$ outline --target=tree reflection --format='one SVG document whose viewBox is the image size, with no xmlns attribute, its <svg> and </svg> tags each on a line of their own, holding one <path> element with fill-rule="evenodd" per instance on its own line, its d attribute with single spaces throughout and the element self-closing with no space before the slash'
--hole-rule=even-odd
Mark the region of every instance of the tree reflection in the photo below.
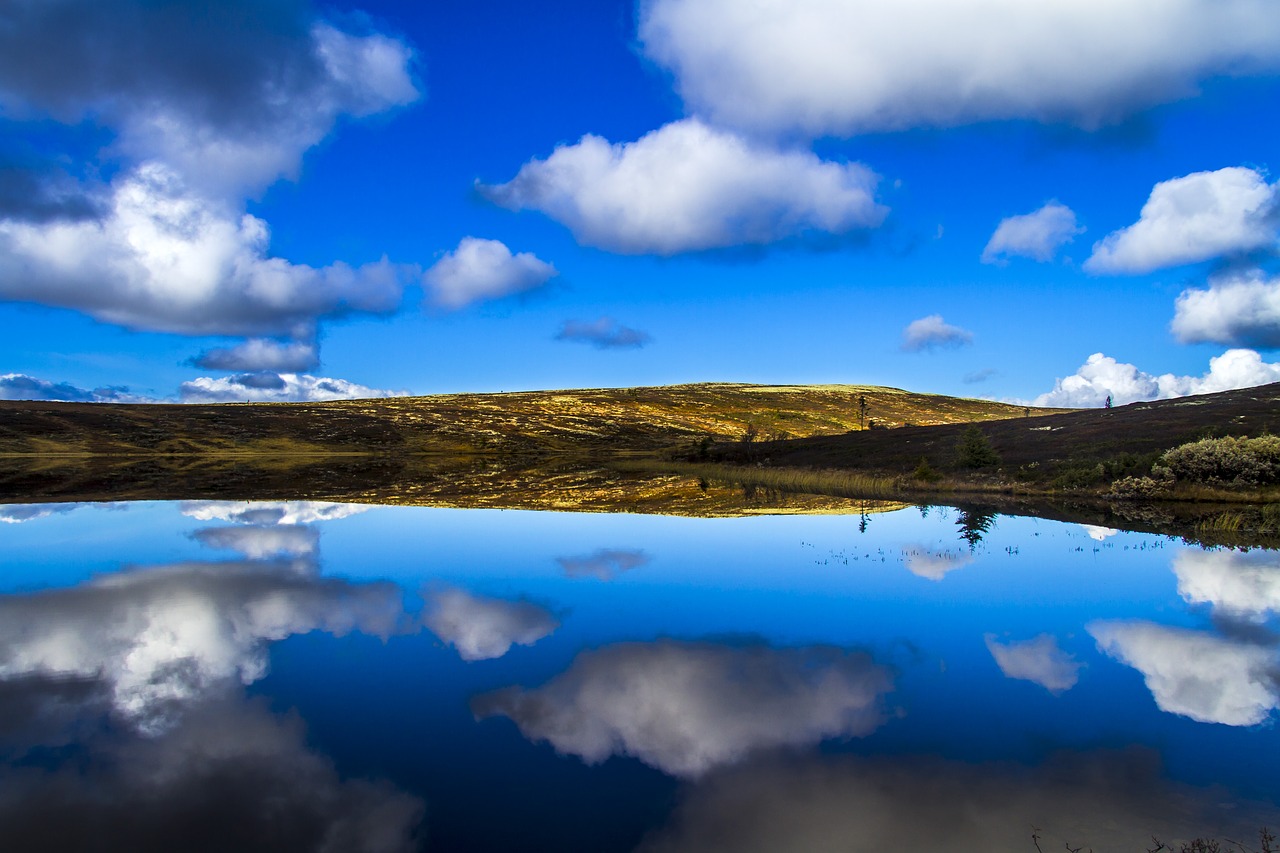
<svg viewBox="0 0 1280 853">
<path fill-rule="evenodd" d="M 959 537 L 968 544 L 971 551 L 982 541 L 984 536 L 994 525 L 997 514 L 996 512 L 960 508 L 956 525 L 959 529 Z"/>
</svg>

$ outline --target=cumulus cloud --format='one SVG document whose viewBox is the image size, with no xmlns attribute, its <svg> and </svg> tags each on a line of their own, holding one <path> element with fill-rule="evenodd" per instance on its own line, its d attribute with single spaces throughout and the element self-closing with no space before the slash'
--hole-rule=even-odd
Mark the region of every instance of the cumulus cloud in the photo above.
<svg viewBox="0 0 1280 853">
<path fill-rule="evenodd" d="M 1103 541 L 1109 537 L 1117 535 L 1119 531 L 1115 529 L 1094 525 L 1082 524 L 1079 525 L 1090 538 L 1096 541 Z"/>
<path fill-rule="evenodd" d="M 1141 211 L 1139 221 L 1108 236 L 1094 246 L 1092 255 L 1083 266 L 1088 272 L 1108 274 L 1135 274 L 1273 247 L 1277 244 L 1277 206 L 1280 199 L 1276 186 L 1267 184 L 1260 172 L 1244 167 L 1233 167 L 1212 171 L 1199 172 L 1156 184 Z"/>
<path fill-rule="evenodd" d="M 232 550 L 251 560 L 261 560 L 278 557 L 302 557 L 314 554 L 318 551 L 319 533 L 315 528 L 307 525 L 276 525 L 275 524 L 208 528 L 195 531 L 193 535 L 202 544 L 214 548 Z"/>
<path fill-rule="evenodd" d="M 560 565 L 567 576 L 576 578 L 583 577 L 592 577 L 605 581 L 612 580 L 623 572 L 645 565 L 650 562 L 650 558 L 643 550 L 600 549 L 589 555 L 557 557 L 556 562 Z"/>
<path fill-rule="evenodd" d="M 935 582 L 940 581 L 949 573 L 971 564 L 974 560 L 974 555 L 969 552 L 930 549 L 925 545 L 906 550 L 904 557 L 904 565 L 912 574 Z"/>
<path fill-rule="evenodd" d="M 1275 805 L 1224 795 L 1221 788 L 1199 788 L 1170 780 L 1161 771 L 1158 754 L 1132 748 L 1126 751 L 1057 754 L 1043 764 L 971 763 L 928 757 L 807 756 L 801 759 L 756 761 L 724 770 L 685 788 L 668 825 L 650 834 L 638 849 L 643 853 L 716 850 L 725 853 L 771 853 L 778 850 L 833 851 L 931 850 L 1010 851 L 1031 848 L 1030 827 L 1038 827 L 1041 849 L 1143 850 L 1150 848 L 1153 831 L 1165 838 L 1250 837 L 1259 826 L 1275 824 Z"/>
<path fill-rule="evenodd" d="M 228 348 L 212 348 L 191 360 L 195 366 L 212 370 L 237 371 L 264 371 L 298 373 L 315 368 L 319 363 L 318 348 L 314 342 L 300 341 L 282 341 L 254 338 Z"/>
<path fill-rule="evenodd" d="M 1178 580 L 1178 591 L 1187 602 L 1211 605 L 1214 609 L 1234 617 L 1263 622 L 1270 614 L 1280 612 L 1280 557 L 1273 551 L 1236 552 L 1228 551 L 1200 551 L 1188 550 L 1179 552 L 1174 559 L 1173 568 Z"/>
<path fill-rule="evenodd" d="M 1052 635 L 1042 634 L 1030 640 L 1001 643 L 994 634 L 987 633 L 984 638 L 987 647 L 1001 671 L 1007 678 L 1030 681 L 1041 686 L 1055 694 L 1060 694 L 1075 686 L 1082 664 L 1061 649 Z"/>
<path fill-rule="evenodd" d="M 945 0 L 907 0 L 890 6 L 870 0 L 649 0 L 642 4 L 638 35 L 646 55 L 674 74 L 678 90 L 692 111 L 726 125 L 772 132 L 800 132 L 815 136 L 1024 118 L 1094 127 L 1149 106 L 1194 94 L 1197 81 L 1217 74 L 1267 72 L 1280 66 L 1280 28 L 1269 0 L 1181 0 L 1160 6 L 1157 14 L 1145 0 L 1110 2 L 992 0 L 979 6 Z"/>
<path fill-rule="evenodd" d="M 530 646 L 554 632 L 561 623 L 547 609 L 526 601 L 514 601 L 476 596 L 460 588 L 442 588 L 428 595 L 423 621 L 426 627 L 444 642 L 456 648 L 461 658 L 467 661 L 489 660 L 503 657 L 514 644 Z"/>
<path fill-rule="evenodd" d="M 1212 278 L 1207 289 L 1187 289 L 1177 298 L 1171 329 L 1179 340 L 1185 343 L 1211 342 L 1234 346 L 1253 346 L 1270 349 L 1280 348 L 1280 279 L 1267 278 L 1257 271 L 1249 273 L 1220 276 Z"/>
<path fill-rule="evenodd" d="M 973 340 L 973 334 L 965 329 L 946 323 L 941 315 L 933 314 L 913 321 L 903 330 L 901 349 L 908 352 L 917 352 L 939 348 L 956 348 L 970 344 Z"/>
<path fill-rule="evenodd" d="M 509 716 L 527 738 L 549 741 L 559 752 L 575 755 L 594 765 L 613 755 L 629 755 L 671 775 L 695 777 L 768 748 L 812 745 L 826 738 L 864 736 L 881 724 L 880 698 L 892 689 L 890 674 L 866 654 L 829 647 L 775 648 L 764 646 L 733 646 L 665 640 L 655 642 L 619 644 L 580 654 L 569 669 L 538 689 L 507 688 L 477 697 L 472 706 L 478 717 Z"/>
<path fill-rule="evenodd" d="M 0 715 L 6 716 L 16 702 L 36 703 L 45 713 L 53 706 L 64 725 L 77 733 L 76 749 L 50 749 L 39 767 L 8 764 L 0 771 L 0 834 L 12 850 L 52 849 L 118 851 L 149 851 L 207 849 L 249 851 L 358 851 L 362 853 L 409 853 L 420 848 L 416 834 L 425 807 L 421 800 L 381 781 L 342 777 L 329 759 L 309 748 L 303 724 L 296 716 L 277 717 L 264 704 L 225 694 L 191 705 L 178 722 L 161 732 L 142 732 L 101 724 L 95 683 L 49 679 L 0 682 Z M 50 746 L 63 747 L 57 738 L 47 737 Z"/>
<path fill-rule="evenodd" d="M 183 515 L 202 521 L 219 520 L 258 526 L 269 525 L 301 525 L 350 517 L 368 511 L 368 505 L 315 501 L 183 501 L 180 506 Z"/>
<path fill-rule="evenodd" d="M 1265 363 L 1256 351 L 1245 349 L 1232 349 L 1210 360 L 1209 370 L 1201 377 L 1166 374 L 1156 376 L 1143 372 L 1135 366 L 1098 353 L 1092 354 L 1074 375 L 1056 380 L 1054 389 L 1035 398 L 1034 405 L 1053 407 L 1097 407 L 1103 405 L 1107 396 L 1111 396 L 1115 405 L 1145 400 L 1164 399 L 1250 387 L 1280 381 L 1280 363 Z"/>
<path fill-rule="evenodd" d="M 52 182 L 38 163 L 31 177 L 49 203 L 24 208 L 0 204 L 0 298 L 68 308 L 125 328 L 191 335 L 272 336 L 314 343 L 318 321 L 354 312 L 387 313 L 397 309 L 407 272 L 384 260 L 355 268 L 340 261 L 318 268 L 271 256 L 267 222 L 244 212 L 246 199 L 277 180 L 296 175 L 303 153 L 326 137 L 343 117 L 364 117 L 410 103 L 420 96 L 412 77 L 413 52 L 403 41 L 379 32 L 350 32 L 318 17 L 306 2 L 151 3 L 129 0 L 107 7 L 89 0 L 52 0 L 46 3 L 7 4 L 0 13 L 0 108 L 6 136 L 55 133 L 58 125 L 94 129 L 112 141 L 83 156 L 71 154 L 70 174 L 110 174 L 109 184 L 83 185 L 76 201 L 75 178 Z M 58 187 L 57 204 L 50 208 L 49 189 Z"/>
<path fill-rule="evenodd" d="M 1231 726 L 1250 726 L 1263 722 L 1280 703 L 1277 684 L 1277 663 L 1274 651 L 1265 647 L 1228 640 L 1210 634 L 1163 626 L 1141 621 L 1105 621 L 1085 626 L 1103 652 L 1141 672 L 1159 708 L 1201 722 L 1218 723 Z"/>
<path fill-rule="evenodd" d="M 408 392 L 372 388 L 342 379 L 312 376 L 307 374 L 277 373 L 266 371 L 216 378 L 202 377 L 182 383 L 179 389 L 179 400 L 184 403 L 263 402 L 296 402 L 380 398 L 404 395 Z"/>
<path fill-rule="evenodd" d="M 690 118 L 663 126 L 633 142 L 613 144 L 589 133 L 576 144 L 559 146 L 546 160 L 531 159 L 508 184 L 478 186 L 479 191 L 495 203 L 512 210 L 535 209 L 568 227 L 580 243 L 620 253 L 666 255 L 747 245 L 762 245 L 814 234 L 839 235 L 880 225 L 887 211 L 873 199 L 878 176 L 859 164 L 825 161 L 808 151 L 769 148 Z"/>
<path fill-rule="evenodd" d="M 0 506 L 0 523 L 18 524 L 67 513 L 79 508 L 93 505 L 82 503 L 37 503 L 35 504 L 16 504 Z"/>
<path fill-rule="evenodd" d="M 401 624 L 403 608 L 399 587 L 388 583 L 359 584 L 316 577 L 305 564 L 286 562 L 194 562 L 125 571 L 100 577 L 77 587 L 0 597 L 0 680 L 28 676 L 98 679 L 107 686 L 114 711 L 144 730 L 160 730 L 173 723 L 175 707 L 227 684 L 254 682 L 267 672 L 267 645 L 291 635 L 320 630 L 340 636 L 354 630 L 386 637 Z"/>
<path fill-rule="evenodd" d="M 101 320 L 130 328 L 196 335 L 210 334 L 239 335 L 272 334 L 313 340 L 316 320 L 357 311 L 387 313 L 399 306 L 402 272 L 386 260 L 355 268 L 339 262 L 319 269 L 268 256 L 269 230 L 264 220 L 187 192 L 178 176 L 168 168 L 150 163 L 117 182 L 108 211 L 102 219 L 38 224 L 0 220 L 0 297 L 76 309 Z"/>
<path fill-rule="evenodd" d="M 1059 248 L 1085 230 L 1077 225 L 1075 213 L 1067 206 L 1051 201 L 1032 213 L 1005 218 L 999 224 L 982 253 L 982 262 L 987 263 L 1000 263 L 1012 257 L 1026 257 L 1041 262 L 1051 261 Z"/>
<path fill-rule="evenodd" d="M 559 274 L 554 266 L 527 252 L 514 254 L 500 241 L 465 236 L 456 249 L 447 253 L 423 274 L 423 281 L 433 302 L 445 308 L 459 309 L 475 302 L 495 299 L 536 289 Z"/>
<path fill-rule="evenodd" d="M 53 0 L 6 6 L 0 36 L 0 103 L 9 117 L 36 122 L 47 117 L 71 125 L 87 120 L 106 126 L 119 135 L 112 151 L 135 162 L 164 162 L 203 192 L 225 197 L 257 189 L 295 171 L 302 153 L 327 136 L 341 116 L 366 116 L 410 103 L 420 96 L 411 75 L 412 51 L 403 41 L 377 32 L 351 33 L 318 18 L 307 3 L 290 1 L 265 7 L 250 0 L 233 0 L 215 5 L 182 2 L 158 6 L 138 0 L 125 0 L 108 8 L 89 0 Z"/>
<path fill-rule="evenodd" d="M 37 400 L 79 402 L 149 402 L 150 398 L 132 393 L 126 386 L 109 386 L 88 390 L 63 382 L 58 383 L 22 374 L 11 373 L 0 375 L 0 399 L 9 400 Z"/>
<path fill-rule="evenodd" d="M 602 349 L 641 348 L 651 341 L 648 333 L 622 325 L 610 317 L 602 317 L 594 321 L 567 320 L 555 338 L 564 341 L 587 343 Z"/>
</svg>

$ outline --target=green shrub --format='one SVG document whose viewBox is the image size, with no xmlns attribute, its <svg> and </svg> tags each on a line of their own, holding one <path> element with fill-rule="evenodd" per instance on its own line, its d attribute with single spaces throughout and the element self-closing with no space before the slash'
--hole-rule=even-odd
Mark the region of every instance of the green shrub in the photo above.
<svg viewBox="0 0 1280 853">
<path fill-rule="evenodd" d="M 1205 484 L 1260 485 L 1280 482 L 1280 437 L 1268 435 L 1257 438 L 1208 438 L 1182 445 L 1163 454 L 1161 461 L 1177 480 Z"/>
<path fill-rule="evenodd" d="M 1000 458 L 989 442 L 984 433 L 975 425 L 970 425 L 961 436 L 956 447 L 956 465 L 965 468 L 975 468 L 992 467 L 1000 464 Z"/>
</svg>

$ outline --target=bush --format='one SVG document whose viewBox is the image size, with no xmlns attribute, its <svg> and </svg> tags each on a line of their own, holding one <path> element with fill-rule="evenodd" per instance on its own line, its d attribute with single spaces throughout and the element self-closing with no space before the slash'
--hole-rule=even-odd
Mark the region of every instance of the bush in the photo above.
<svg viewBox="0 0 1280 853">
<path fill-rule="evenodd" d="M 1280 437 L 1267 435 L 1257 438 L 1208 438 L 1182 445 L 1166 452 L 1160 460 L 1177 480 L 1205 484 L 1260 485 L 1280 482 Z"/>
<path fill-rule="evenodd" d="M 912 475 L 914 479 L 930 483 L 938 481 L 941 477 L 930 465 L 926 457 L 922 456 Z"/>
<path fill-rule="evenodd" d="M 958 466 L 966 468 L 975 468 L 992 467 L 1000 464 L 1000 458 L 978 426 L 970 425 L 961 436 L 956 447 L 956 462 Z"/>
<path fill-rule="evenodd" d="M 1154 479 L 1150 477 L 1126 477 L 1113 482 L 1107 496 L 1118 499 L 1138 499 L 1159 497 L 1168 492 L 1171 484 L 1167 481 Z"/>
</svg>

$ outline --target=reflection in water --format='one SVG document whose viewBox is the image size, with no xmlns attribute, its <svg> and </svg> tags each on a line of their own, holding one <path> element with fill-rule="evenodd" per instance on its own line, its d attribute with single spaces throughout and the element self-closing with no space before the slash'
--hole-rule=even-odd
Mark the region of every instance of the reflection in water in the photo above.
<svg viewBox="0 0 1280 853">
<path fill-rule="evenodd" d="M 1004 675 L 1008 678 L 1035 682 L 1056 695 L 1071 689 L 1078 682 L 1078 672 L 1082 665 L 1069 654 L 1060 649 L 1055 638 L 1049 634 L 1042 634 L 1030 640 L 1001 643 L 994 634 L 987 633 L 984 637 L 987 647 Z"/>
<path fill-rule="evenodd" d="M 538 689 L 508 688 L 477 697 L 472 706 L 478 717 L 509 716 L 529 739 L 549 741 L 556 749 L 596 764 L 615 754 L 630 755 L 669 774 L 692 777 L 770 747 L 813 745 L 826 738 L 861 736 L 872 731 L 882 723 L 881 697 L 892 689 L 891 673 L 865 653 L 824 646 L 781 648 L 663 640 L 646 643 L 623 643 L 580 654 L 569 669 Z"/>
<path fill-rule="evenodd" d="M 442 588 L 427 594 L 427 607 L 423 619 L 425 626 L 444 642 L 455 647 L 463 660 L 474 661 L 500 658 L 507 653 L 513 644 L 529 646 L 554 632 L 560 623 L 547 609 L 526 601 L 511 601 L 476 596 L 459 588 Z"/>
<path fill-rule="evenodd" d="M 1262 723 L 1279 704 L 1277 655 L 1272 648 L 1223 638 L 1207 633 L 1163 626 L 1143 621 L 1107 621 L 1090 623 L 1086 627 L 1102 651 L 1140 671 L 1157 704 L 1162 710 L 1200 721 L 1236 726 L 1247 726 Z"/>
<path fill-rule="evenodd" d="M 1173 565 L 1178 579 L 1178 592 L 1190 603 L 1209 603 L 1213 608 L 1233 617 L 1261 621 L 1268 615 L 1280 612 L 1280 554 L 1274 551 L 1235 552 L 1231 551 L 1197 551 L 1189 550 L 1176 554 Z"/>
<path fill-rule="evenodd" d="M 95 579 L 79 587 L 0 597 L 0 679 L 39 675 L 56 678 L 97 677 L 108 685 L 116 711 L 149 729 L 165 726 L 176 703 L 194 700 L 222 681 L 254 682 L 265 674 L 267 642 L 318 629 L 339 635 L 355 630 L 387 637 L 400 624 L 403 611 L 400 589 L 392 584 L 358 584 L 315 576 L 304 563 L 245 561 L 241 562 L 192 563 L 128 570 Z"/>
<path fill-rule="evenodd" d="M 193 561 L 119 571 L 70 588 L 0 596 L 0 745 L 10 762 L 0 774 L 0 835 L 7 849 L 359 851 L 390 853 L 415 849 L 423 802 L 384 783 L 341 779 L 329 760 L 308 749 L 300 720 L 272 715 L 263 703 L 246 700 L 242 687 L 265 676 L 270 643 L 316 630 L 339 636 L 355 630 L 384 638 L 412 627 L 399 585 L 353 582 L 319 575 L 318 534 L 301 522 L 350 515 L 354 510 L 340 505 L 203 503 L 183 506 L 188 516 L 230 520 L 249 526 L 208 528 L 193 534 L 201 544 L 238 551 L 247 559 L 221 562 Z"/>
<path fill-rule="evenodd" d="M 80 723 L 74 757 L 53 767 L 18 764 L 0 771 L 0 834 L 6 850 L 97 850 L 106 853 L 184 851 L 308 851 L 395 853 L 418 849 L 413 837 L 423 809 L 423 802 L 384 783 L 341 779 L 330 761 L 307 748 L 303 728 L 295 717 L 276 717 L 262 703 L 246 701 L 229 690 L 187 705 L 181 719 L 161 733 L 92 724 L 111 708 L 101 706 L 90 682 L 74 682 L 80 693 L 69 697 L 64 684 L 55 679 L 26 679 L 18 682 L 26 696 L 0 691 L 0 719 L 10 720 L 14 706 L 58 704 L 66 724 Z"/>
<path fill-rule="evenodd" d="M 932 550 L 925 546 L 915 546 L 904 553 L 904 564 L 912 574 L 933 581 L 940 581 L 949 573 L 972 563 L 975 559 L 972 553 L 946 550 Z"/>
<path fill-rule="evenodd" d="M 1104 541 L 1109 538 L 1118 535 L 1119 531 L 1115 529 L 1101 526 L 1086 524 L 1079 525 L 1088 536 L 1096 541 Z"/>
<path fill-rule="evenodd" d="M 959 537 L 967 543 L 971 552 L 979 544 L 995 523 L 997 515 L 994 511 L 986 511 L 959 509 L 956 525 L 959 529 Z"/>
<path fill-rule="evenodd" d="M 195 531 L 194 536 L 202 544 L 211 548 L 235 551 L 252 561 L 278 557 L 299 557 L 314 554 L 318 547 L 319 535 L 316 529 L 307 525 L 281 524 L 207 528 Z"/>
<path fill-rule="evenodd" d="M 611 580 L 621 573 L 647 564 L 650 560 L 649 556 L 642 550 L 600 549 L 590 555 L 559 557 L 555 560 L 562 568 L 565 574 L 570 577 L 593 577 L 603 581 Z"/>
<path fill-rule="evenodd" d="M 182 514 L 202 521 L 219 520 L 245 524 L 266 525 L 275 524 L 296 525 L 339 519 L 366 512 L 370 507 L 364 505 L 315 501 L 257 501 L 253 502 L 204 500 L 181 502 Z"/>
<path fill-rule="evenodd" d="M 1041 849 L 1148 850 L 1154 833 L 1168 840 L 1220 832 L 1239 838 L 1249 835 L 1275 814 L 1265 807 L 1222 803 L 1220 791 L 1175 784 L 1161 777 L 1157 760 L 1146 751 L 1131 751 L 1060 757 L 1040 767 L 1006 764 L 967 764 L 936 759 L 874 759 L 827 757 L 752 762 L 713 774 L 692 787 L 669 826 L 653 836 L 640 848 L 647 853 L 710 851 L 774 853 L 783 850 L 879 853 L 886 850 L 993 851 L 1035 850 L 1030 834 L 1037 827 Z"/>
</svg>

